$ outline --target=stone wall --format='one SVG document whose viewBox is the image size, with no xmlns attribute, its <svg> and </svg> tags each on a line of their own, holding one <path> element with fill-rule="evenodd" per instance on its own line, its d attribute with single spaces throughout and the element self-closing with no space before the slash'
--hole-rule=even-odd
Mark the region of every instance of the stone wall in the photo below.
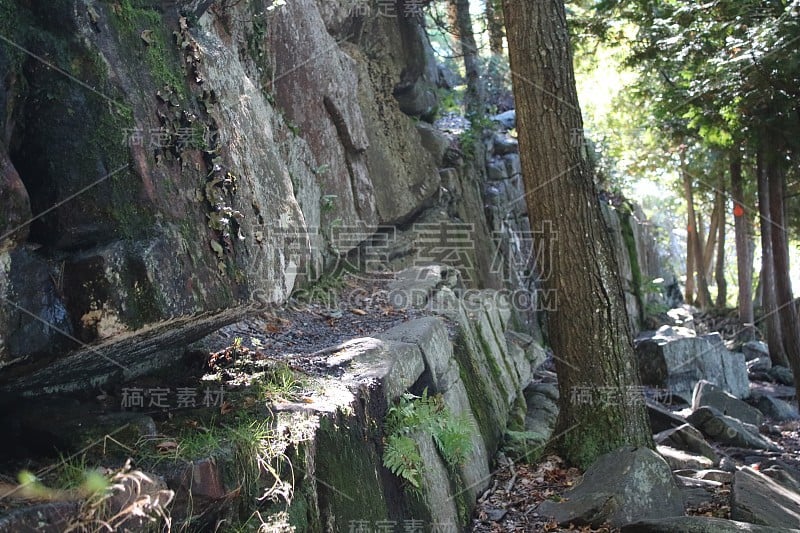
<svg viewBox="0 0 800 533">
<path fill-rule="evenodd" d="M 413 17 L 387 16 L 367 0 L 266 2 L 127 0 L 113 3 L 90 0 L 59 0 L 43 6 L 12 0 L 0 0 L 1 27 L 16 45 L 0 47 L 3 84 L 0 93 L 0 202 L 4 206 L 0 231 L 0 389 L 34 391 L 43 386 L 75 390 L 88 371 L 93 384 L 133 377 L 171 361 L 185 344 L 245 314 L 253 306 L 285 302 L 295 289 L 312 283 L 323 272 L 353 256 L 374 257 L 398 270 L 418 262 L 425 245 L 417 228 L 468 226 L 468 246 L 450 258 L 436 253 L 429 260 L 457 265 L 467 286 L 508 290 L 529 332 L 539 339 L 539 312 L 553 309 L 554 296 L 543 292 L 535 239 L 546 238 L 546 221 L 528 222 L 516 141 L 503 132 L 481 136 L 466 125 L 455 131 L 434 124 L 440 73 L 421 23 Z M 641 316 L 641 294 L 621 225 L 614 223 L 631 316 Z M 647 236 L 633 223 L 636 248 L 642 258 L 650 256 Z"/>
<path fill-rule="evenodd" d="M 336 346 L 325 346 L 327 375 L 314 377 L 313 391 L 301 401 L 275 401 L 268 404 L 270 429 L 266 442 L 278 454 L 269 458 L 281 466 L 269 471 L 256 465 L 253 471 L 242 472 L 240 450 L 221 446 L 206 455 L 175 461 L 165 456 L 148 468 L 148 477 L 175 495 L 169 509 L 173 527 L 197 531 L 240 522 L 250 515 L 255 496 L 243 487 L 246 476 L 262 476 L 265 488 L 280 480 L 282 489 L 276 496 L 273 513 L 267 499 L 259 504 L 260 520 L 275 525 L 274 531 L 287 531 L 280 523 L 304 532 L 345 531 L 395 522 L 397 528 L 413 520 L 426 530 L 462 530 L 468 523 L 477 498 L 489 487 L 496 452 L 505 441 L 507 428 L 526 416 L 525 391 L 547 354 L 534 339 L 516 330 L 520 325 L 511 305 L 501 291 L 485 290 L 458 296 L 460 283 L 451 267 L 431 266 L 403 270 L 389 288 L 391 300 L 415 301 L 418 317 L 382 332 L 369 333 Z M 457 465 L 448 464 L 430 433 L 419 427 L 406 427 L 420 455 L 413 465 L 420 472 L 418 492 L 384 466 L 387 409 L 405 394 L 438 396 L 465 432 L 468 444 L 465 459 Z M 0 518 L 0 528 L 16 531 L 33 522 L 39 531 L 61 531 L 81 510 L 52 504 L 22 507 Z M 118 413 L 113 421 L 127 421 L 126 427 L 152 427 L 152 433 L 160 429 L 146 413 Z M 80 442 L 98 421 L 87 415 L 69 437 Z M 68 427 L 65 402 L 47 407 L 58 414 L 62 429 Z M 43 434 L 54 430 L 39 418 Z M 198 414 L 174 413 L 194 419 Z"/>
<path fill-rule="evenodd" d="M 0 92 L 0 201 L 4 207 L 0 225 L 0 363 L 26 373 L 81 343 L 118 340 L 168 320 L 259 303 L 284 302 L 295 288 L 316 278 L 322 270 L 374 234 L 379 225 L 406 223 L 432 204 L 440 191 L 439 165 L 423 146 L 415 121 L 433 112 L 438 71 L 418 20 L 384 16 L 367 2 L 292 1 L 280 6 L 267 2 L 58 1 L 35 6 L 12 0 L 1 0 L 2 28 L 15 44 L 0 47 L 3 86 Z M 28 225 L 33 213 L 44 213 Z"/>
</svg>

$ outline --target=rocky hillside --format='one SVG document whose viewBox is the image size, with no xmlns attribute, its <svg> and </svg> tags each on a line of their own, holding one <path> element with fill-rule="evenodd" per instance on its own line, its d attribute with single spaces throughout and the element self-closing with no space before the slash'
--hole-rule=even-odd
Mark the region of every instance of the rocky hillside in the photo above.
<svg viewBox="0 0 800 533">
<path fill-rule="evenodd" d="M 173 357 L 180 346 L 241 315 L 252 304 L 283 303 L 297 287 L 307 286 L 350 254 L 364 264 L 372 256 L 408 264 L 439 259 L 423 233 L 440 224 L 462 240 L 451 259 L 465 266 L 467 282 L 476 287 L 530 289 L 531 244 L 545 229 L 526 220 L 519 164 L 512 138 L 494 139 L 463 124 L 448 135 L 431 124 L 437 117 L 437 96 L 446 83 L 418 18 L 386 14 L 367 2 L 294 0 L 279 6 L 267 2 L 59 1 L 41 5 L 2 0 L 2 34 L 11 36 L 0 49 L 0 67 L 3 71 L 0 199 L 3 203 L 0 290 L 0 379 L 6 382 L 41 369 L 70 350 L 99 342 L 87 355 L 93 361 L 70 364 L 76 379 L 89 373 L 96 384 L 115 377 L 130 377 Z M 641 317 L 641 279 L 660 276 L 634 216 L 608 218 L 618 235 L 619 259 L 628 280 L 630 314 Z"/>
<path fill-rule="evenodd" d="M 421 19 L 414 12 L 386 11 L 386 3 L 357 0 L 214 0 L 0 0 L 0 398 L 14 442 L 0 450 L 5 459 L 19 461 L 41 453 L 78 451 L 92 435 L 64 438 L 87 423 L 80 413 L 91 407 L 90 426 L 102 434 L 119 421 L 137 427 L 129 446 L 158 437 L 159 453 L 181 443 L 162 436 L 178 425 L 165 412 L 143 417 L 118 412 L 126 389 L 146 387 L 156 371 L 166 371 L 184 387 L 198 387 L 193 360 L 201 353 L 205 370 L 233 374 L 212 357 L 243 353 L 242 339 L 255 339 L 248 349 L 313 374 L 324 366 L 325 384 L 336 389 L 312 406 L 285 408 L 314 418 L 311 434 L 287 444 L 286 456 L 306 470 L 293 498 L 292 523 L 314 530 L 339 530 L 360 515 L 319 477 L 345 476 L 338 485 L 371 498 L 370 519 L 381 520 L 442 509 L 449 521 L 465 524 L 479 489 L 486 488 L 490 461 L 509 428 L 524 428 L 525 390 L 544 358 L 545 313 L 557 308 L 559 296 L 540 291 L 536 240 L 557 239 L 546 223 L 528 219 L 512 114 L 499 115 L 488 127 L 445 113 L 438 99 L 453 84 L 453 75 L 437 62 Z M 416 508 L 381 463 L 383 417 L 389 404 L 427 389 L 467 423 L 471 466 L 455 470 L 428 441 L 414 434 L 430 477 L 419 481 L 424 509 Z M 658 252 L 641 212 L 627 202 L 609 201 L 604 213 L 614 236 L 633 329 L 638 329 L 646 307 L 659 296 L 648 288 L 652 279 L 675 280 L 661 269 Z M 202 520 L 228 519 L 236 486 L 206 460 L 237 468 L 235 458 L 201 450 L 189 470 L 159 471 L 153 491 L 172 490 L 177 517 L 192 522 L 192 497 L 220 506 Z M 341 301 L 321 307 L 320 294 L 346 272 L 358 274 Z M 216 472 L 206 494 L 194 493 L 191 482 L 209 471 Z M 378 338 L 378 345 L 332 348 L 356 337 Z M 343 326 L 342 314 L 383 317 Z M 394 288 L 386 302 L 375 295 L 374 286 L 388 283 Z M 312 364 L 287 358 L 301 343 Z M 323 336 L 302 328 L 314 320 L 327 330 Z M 363 469 L 347 473 L 359 460 Z"/>
</svg>

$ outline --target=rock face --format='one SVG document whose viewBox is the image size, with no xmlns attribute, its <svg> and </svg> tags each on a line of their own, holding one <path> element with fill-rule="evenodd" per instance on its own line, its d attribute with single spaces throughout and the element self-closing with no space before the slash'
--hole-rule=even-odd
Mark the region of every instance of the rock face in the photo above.
<svg viewBox="0 0 800 533">
<path fill-rule="evenodd" d="M 688 424 L 684 424 L 676 428 L 671 428 L 663 431 L 654 436 L 654 442 L 677 449 L 701 455 L 707 458 L 714 464 L 718 464 L 719 460 L 718 456 L 711 446 L 707 443 L 700 432 L 695 428 Z"/>
<path fill-rule="evenodd" d="M 656 450 L 667 462 L 672 470 L 679 470 L 690 469 L 695 470 L 711 468 L 714 464 L 712 460 L 704 456 L 693 454 L 667 446 L 658 445 Z"/>
<path fill-rule="evenodd" d="M 785 421 L 800 418 L 797 408 L 788 402 L 771 396 L 764 395 L 759 398 L 757 404 L 757 408 L 766 416 L 776 421 Z"/>
<path fill-rule="evenodd" d="M 431 520 L 455 529 L 463 527 L 463 510 L 472 508 L 477 497 L 490 483 L 489 460 L 499 446 L 501 436 L 515 405 L 520 401 L 535 369 L 543 360 L 541 347 L 531 340 L 525 350 L 511 350 L 505 336 L 493 332 L 507 332 L 514 341 L 520 340 L 511 329 L 510 314 L 497 302 L 498 294 L 488 290 L 465 301 L 453 296 L 448 286 L 432 289 L 424 280 L 419 283 L 420 290 L 431 291 L 431 300 L 436 301 L 452 297 L 448 311 L 440 310 L 454 321 L 456 331 L 451 334 L 442 318 L 427 317 L 409 321 L 374 337 L 347 344 L 328 360 L 330 365 L 339 367 L 345 373 L 330 380 L 337 386 L 350 392 L 338 394 L 356 414 L 326 414 L 322 420 L 334 418 L 330 425 L 323 421 L 310 449 L 317 456 L 307 464 L 318 465 L 309 475 L 335 482 L 335 491 L 321 486 L 318 493 L 295 503 L 299 510 L 308 506 L 310 519 L 306 527 L 313 528 L 317 515 L 327 523 L 348 524 L 352 520 L 387 520 L 406 499 L 395 478 L 375 477 L 382 468 L 376 442 L 362 439 L 361 432 L 375 424 L 359 418 L 359 405 L 363 403 L 367 412 L 393 402 L 411 388 L 427 387 L 430 393 L 439 393 L 454 414 L 469 422 L 471 451 L 465 462 L 454 470 L 444 463 L 429 434 L 415 433 L 414 438 L 422 459 L 421 506 L 414 518 Z M 342 427 L 362 428 L 349 435 Z M 352 506 L 353 495 L 357 496 L 362 505 Z"/>
<path fill-rule="evenodd" d="M 545 502 L 538 507 L 539 514 L 553 517 L 561 525 L 569 524 L 599 526 L 606 521 L 616 527 L 638 520 L 662 518 L 682 515 L 684 511 L 683 498 L 667 463 L 653 451 L 645 448 L 623 448 L 600 457 L 586 472 L 581 483 L 565 494 L 566 501 L 559 503 Z"/>
<path fill-rule="evenodd" d="M 736 472 L 732 486 L 731 519 L 738 520 L 768 526 L 783 528 L 794 528 L 800 525 L 800 495 L 783 487 L 768 477 L 752 469 L 746 467 Z"/>
<path fill-rule="evenodd" d="M 522 428 L 511 428 L 506 432 L 504 450 L 507 455 L 513 459 L 531 462 L 541 455 L 554 430 L 558 413 L 558 390 L 556 384 L 544 383 L 534 383 L 524 390 L 526 412 Z"/>
<path fill-rule="evenodd" d="M 406 223 L 432 204 L 439 193 L 446 139 L 430 125 L 417 127 L 410 115 L 427 117 L 436 106 L 437 69 L 423 28 L 414 17 L 363 17 L 371 7 L 363 0 L 327 3 L 303 0 L 264 11 L 252 3 L 172 2 L 101 3 L 96 6 L 70 0 L 51 8 L 10 1 L 2 24 L 17 43 L 67 69 L 87 86 L 79 85 L 28 56 L 5 46 L 0 52 L 0 212 L 0 297 L 17 305 L 0 305 L 0 383 L 39 368 L 43 358 L 75 346 L 65 335 L 84 343 L 120 340 L 173 318 L 285 301 L 292 290 L 317 278 L 323 269 L 373 235 L 380 225 Z M 471 239 L 488 250 L 470 265 L 479 272 L 473 283 L 489 286 L 492 238 L 484 220 L 479 188 L 458 186 L 450 201 L 477 229 Z M 461 167 L 452 170 L 455 181 L 480 179 Z M 67 198 L 68 202 L 25 225 L 32 216 Z M 52 97 L 35 105 L 29 95 L 45 92 Z M 20 370 L 12 376 L 4 368 L 12 360 Z M 361 40 L 350 40 L 357 26 Z"/>
<path fill-rule="evenodd" d="M 79 85 L 30 56 L 5 47 L 0 52 L 0 248 L 0 296 L 10 303 L 0 306 L 0 388 L 23 389 L 17 378 L 39 371 L 52 356 L 61 356 L 80 343 L 139 343 L 133 338 L 172 320 L 284 302 L 295 289 L 306 286 L 361 246 L 403 267 L 420 260 L 426 245 L 416 229 L 467 227 L 466 250 L 458 252 L 468 287 L 509 288 L 526 299 L 524 320 L 538 338 L 536 312 L 555 306 L 554 295 L 539 293 L 534 269 L 536 241 L 547 228 L 532 227 L 527 217 L 520 164 L 514 140 L 502 132 L 496 142 L 476 142 L 465 159 L 456 134 L 445 134 L 433 125 L 441 76 L 422 24 L 414 16 L 364 16 L 377 8 L 364 0 L 297 0 L 266 10 L 251 2 L 85 2 L 66 0 L 54 6 L 9 1 L 1 27 L 12 40 L 84 81 Z M 625 270 L 629 295 L 637 292 L 635 280 L 651 275 L 651 243 L 635 217 L 614 226 L 634 239 L 629 247 L 621 233 L 617 239 L 634 268 Z M 124 370 L 126 376 L 147 372 L 169 358 L 159 354 Z M 94 367 L 108 377 L 121 370 L 101 357 Z M 199 332 L 187 332 L 180 342 L 191 343 Z M 497 122 L 511 127 L 513 110 Z M 433 251 L 425 261 L 437 262 Z"/>
<path fill-rule="evenodd" d="M 706 406 L 715 408 L 723 414 L 730 416 L 742 422 L 758 426 L 763 422 L 763 415 L 759 410 L 740 400 L 707 381 L 702 380 L 697 383 L 694 391 L 692 401 L 692 408 L 696 410 L 701 407 Z"/>
<path fill-rule="evenodd" d="M 686 421 L 685 419 L 657 403 L 648 400 L 646 404 L 651 427 L 651 430 L 658 433 L 685 425 Z"/>
<path fill-rule="evenodd" d="M 768 347 L 764 342 L 758 341 L 749 341 L 742 346 L 742 351 L 744 354 L 747 361 L 750 361 L 758 358 L 765 357 L 769 360 L 769 351 Z"/>
<path fill-rule="evenodd" d="M 728 351 L 724 346 L 718 334 L 697 337 L 680 332 L 666 326 L 656 334 L 638 339 L 635 345 L 641 379 L 646 384 L 665 388 L 689 402 L 696 384 L 701 380 L 706 380 L 738 398 L 746 398 L 750 395 L 748 376 L 743 355 Z"/>
<path fill-rule="evenodd" d="M 730 416 L 724 415 L 712 407 L 699 407 L 686 420 L 700 430 L 711 439 L 722 444 L 739 447 L 777 451 L 781 451 L 776 445 L 761 435 L 757 427 L 740 421 Z"/>
</svg>

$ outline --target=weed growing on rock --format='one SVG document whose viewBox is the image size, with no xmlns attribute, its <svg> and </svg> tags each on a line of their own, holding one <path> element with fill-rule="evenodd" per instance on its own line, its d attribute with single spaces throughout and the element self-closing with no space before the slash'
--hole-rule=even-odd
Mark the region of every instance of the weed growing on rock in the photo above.
<svg viewBox="0 0 800 533">
<path fill-rule="evenodd" d="M 420 495 L 422 487 L 423 459 L 416 438 L 422 438 L 426 435 L 431 435 L 437 450 L 449 468 L 454 469 L 463 464 L 472 449 L 470 437 L 470 422 L 465 418 L 455 416 L 445 404 L 441 395 L 428 396 L 427 388 L 420 397 L 406 392 L 388 411 L 384 428 L 386 436 L 383 457 L 384 466 L 404 481 L 406 490 L 415 495 Z"/>
</svg>

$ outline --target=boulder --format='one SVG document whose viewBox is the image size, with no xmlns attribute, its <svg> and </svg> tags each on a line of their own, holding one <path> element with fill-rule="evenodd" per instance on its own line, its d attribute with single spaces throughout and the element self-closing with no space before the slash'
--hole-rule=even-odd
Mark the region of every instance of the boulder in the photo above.
<svg viewBox="0 0 800 533">
<path fill-rule="evenodd" d="M 800 418 L 797 408 L 792 404 L 783 400 L 771 396 L 765 395 L 759 398 L 757 402 L 757 408 L 767 417 L 775 421 L 785 421 Z"/>
<path fill-rule="evenodd" d="M 722 483 L 717 481 L 698 478 L 694 476 L 685 476 L 675 473 L 676 480 L 684 487 L 699 488 L 707 489 L 712 491 L 721 487 Z"/>
<path fill-rule="evenodd" d="M 712 460 L 704 456 L 693 454 L 673 448 L 668 446 L 658 445 L 657 448 L 658 453 L 666 460 L 672 470 L 694 469 L 698 470 L 711 468 L 713 464 Z"/>
<path fill-rule="evenodd" d="M 638 520 L 681 516 L 684 511 L 683 497 L 668 465 L 658 454 L 647 448 L 625 447 L 600 457 L 586 472 L 580 484 L 567 492 L 562 502 L 545 501 L 537 508 L 539 515 L 552 517 L 561 525 L 573 524 L 597 527 L 607 522 L 616 527 Z"/>
<path fill-rule="evenodd" d="M 704 435 L 719 443 L 735 447 L 781 451 L 774 443 L 759 434 L 758 428 L 752 425 L 744 423 L 732 417 L 724 415 L 712 407 L 700 407 L 688 417 L 687 421 L 702 431 Z"/>
<path fill-rule="evenodd" d="M 494 135 L 493 140 L 493 152 L 497 155 L 504 155 L 518 153 L 519 149 L 519 145 L 517 140 L 509 135 L 499 133 Z"/>
<path fill-rule="evenodd" d="M 430 265 L 428 266 L 414 266 L 397 273 L 394 280 L 388 284 L 389 292 L 388 297 L 390 302 L 395 308 L 404 309 L 424 306 L 435 293 L 443 287 L 454 288 L 458 287 L 461 283 L 459 271 L 451 267 L 439 265 Z"/>
<path fill-rule="evenodd" d="M 732 473 L 721 470 L 708 469 L 710 470 L 702 470 L 696 473 L 694 477 L 700 479 L 715 481 L 722 483 L 727 483 L 731 482 L 733 477 Z"/>
<path fill-rule="evenodd" d="M 677 532 L 686 533 L 783 533 L 800 532 L 800 530 L 762 526 L 741 522 L 702 516 L 683 516 L 660 519 L 639 521 L 621 527 L 621 533 L 673 533 Z"/>
<path fill-rule="evenodd" d="M 703 406 L 714 407 L 723 414 L 730 416 L 746 423 L 758 426 L 763 422 L 763 415 L 759 410 L 740 400 L 707 381 L 701 380 L 697 384 L 694 390 L 692 401 L 692 409 L 695 410 Z"/>
<path fill-rule="evenodd" d="M 731 498 L 731 518 L 755 524 L 783 528 L 791 528 L 800 526 L 800 495 L 787 489 L 768 477 L 748 467 L 744 467 L 736 472 L 732 485 Z"/>
<path fill-rule="evenodd" d="M 772 364 L 771 359 L 767 356 L 760 356 L 746 360 L 746 364 L 749 374 L 768 372 L 772 368 Z"/>
<path fill-rule="evenodd" d="M 721 483 L 708 480 L 702 480 L 677 474 L 674 475 L 679 485 L 685 501 L 686 508 L 703 508 L 713 504 L 715 492 L 721 487 Z"/>
<path fill-rule="evenodd" d="M 509 457 L 516 460 L 531 461 L 542 451 L 552 435 L 558 414 L 558 407 L 557 403 L 559 395 L 557 385 L 549 383 L 533 383 L 524 390 L 525 402 L 527 409 L 524 422 L 524 431 L 514 431 L 510 430 L 506 432 L 504 449 Z"/>
<path fill-rule="evenodd" d="M 666 430 L 679 427 L 685 424 L 686 420 L 682 417 L 674 413 L 668 409 L 654 402 L 647 400 L 646 405 L 652 431 L 659 433 Z"/>
<path fill-rule="evenodd" d="M 758 358 L 765 357 L 769 360 L 769 351 L 768 347 L 764 342 L 758 341 L 749 341 L 742 346 L 742 351 L 747 362 Z"/>
<path fill-rule="evenodd" d="M 774 381 L 780 384 L 788 386 L 794 386 L 794 379 L 791 371 L 789 368 L 782 366 L 773 366 L 766 374 Z"/>
<path fill-rule="evenodd" d="M 653 334 L 638 339 L 636 343 L 636 352 L 642 382 L 647 385 L 666 388 L 674 394 L 690 401 L 693 389 L 699 380 L 707 380 L 738 398 L 746 398 L 750 395 L 747 371 L 743 355 L 733 353 L 727 350 L 718 334 L 694 337 L 675 328 L 666 327 Z"/>
<path fill-rule="evenodd" d="M 707 458 L 716 465 L 719 461 L 719 457 L 713 449 L 706 441 L 701 432 L 689 424 L 685 424 L 676 428 L 671 428 L 663 431 L 654 436 L 654 440 L 656 443 L 676 449 L 701 455 Z"/>
<path fill-rule="evenodd" d="M 766 395 L 781 399 L 788 401 L 794 401 L 796 394 L 796 390 L 794 386 L 790 386 L 767 382 L 755 382 L 751 384 L 751 394 L 756 398 Z"/>
<path fill-rule="evenodd" d="M 326 363 L 329 368 L 346 366 L 346 371 L 341 377 L 342 382 L 355 382 L 366 379 L 381 380 L 387 404 L 395 401 L 416 382 L 425 370 L 425 364 L 419 347 L 413 344 L 401 342 L 383 341 L 368 336 L 347 341 L 335 347 L 335 353 L 327 359 Z"/>
<path fill-rule="evenodd" d="M 789 490 L 800 494 L 800 471 L 796 468 L 781 461 L 777 461 L 776 464 L 769 464 L 773 461 L 769 461 L 766 463 L 770 466 L 764 465 L 759 469 L 759 472 L 771 478 Z"/>
<path fill-rule="evenodd" d="M 672 325 L 681 327 L 689 330 L 694 331 L 693 310 L 690 306 L 681 306 L 669 310 L 667 313 L 667 317 Z"/>
<path fill-rule="evenodd" d="M 503 127 L 507 129 L 513 129 L 516 125 L 516 114 L 515 110 L 510 110 L 505 112 L 495 115 L 491 117 L 492 121 L 500 123 Z"/>
<path fill-rule="evenodd" d="M 449 138 L 437 128 L 429 123 L 420 121 L 416 123 L 416 129 L 420 136 L 422 147 L 426 149 L 431 155 L 435 164 L 440 168 L 443 164 L 445 154 L 450 144 Z"/>
</svg>

